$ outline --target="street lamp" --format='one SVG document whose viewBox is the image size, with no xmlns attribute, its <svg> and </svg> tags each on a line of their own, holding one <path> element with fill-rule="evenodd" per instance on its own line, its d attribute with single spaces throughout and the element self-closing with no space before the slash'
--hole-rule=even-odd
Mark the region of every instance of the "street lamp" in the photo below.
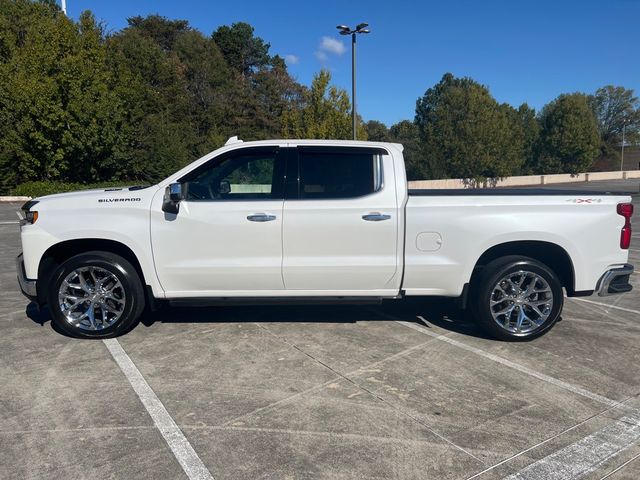
<svg viewBox="0 0 640 480">
<path fill-rule="evenodd" d="M 365 27 L 369 27 L 367 23 L 360 23 L 353 29 L 345 25 L 339 25 L 336 27 L 339 31 L 340 35 L 351 35 L 352 41 L 352 121 L 353 139 L 356 140 L 356 88 L 355 84 L 356 66 L 355 62 L 356 42 L 356 34 L 367 34 L 371 32 Z"/>
<path fill-rule="evenodd" d="M 623 119 L 622 136 L 621 155 L 621 171 L 623 171 L 624 153 L 625 139 L 626 119 L 626 118 Z"/>
</svg>

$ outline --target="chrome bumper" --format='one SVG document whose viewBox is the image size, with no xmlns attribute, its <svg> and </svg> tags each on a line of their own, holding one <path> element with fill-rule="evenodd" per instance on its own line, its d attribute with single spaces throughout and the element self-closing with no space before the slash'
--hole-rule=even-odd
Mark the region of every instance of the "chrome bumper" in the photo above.
<svg viewBox="0 0 640 480">
<path fill-rule="evenodd" d="M 27 279 L 25 272 L 23 259 L 23 255 L 21 252 L 16 258 L 16 266 L 18 282 L 21 290 L 24 295 L 31 300 L 35 301 L 37 297 L 36 280 Z"/>
<path fill-rule="evenodd" d="M 634 266 L 630 264 L 625 264 L 624 266 L 612 269 L 606 272 L 600 279 L 596 288 L 597 294 L 600 296 L 606 296 L 616 294 L 625 293 L 631 291 L 633 287 L 629 282 L 630 275 L 634 272 Z"/>
</svg>

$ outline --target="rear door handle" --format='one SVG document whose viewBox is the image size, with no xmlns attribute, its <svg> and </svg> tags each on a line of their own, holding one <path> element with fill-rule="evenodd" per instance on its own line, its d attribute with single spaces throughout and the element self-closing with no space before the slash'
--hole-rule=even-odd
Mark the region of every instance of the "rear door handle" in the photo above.
<svg viewBox="0 0 640 480">
<path fill-rule="evenodd" d="M 256 222 L 267 222 L 271 221 L 276 220 L 276 216 L 274 215 L 269 214 L 265 213 L 258 213 L 247 216 L 247 220 L 249 221 Z"/>
<path fill-rule="evenodd" d="M 383 214 L 382 214 L 378 212 L 371 212 L 373 213 L 366 214 L 362 216 L 362 219 L 366 221 L 373 221 L 375 222 L 387 220 L 391 218 L 391 215 Z"/>
</svg>

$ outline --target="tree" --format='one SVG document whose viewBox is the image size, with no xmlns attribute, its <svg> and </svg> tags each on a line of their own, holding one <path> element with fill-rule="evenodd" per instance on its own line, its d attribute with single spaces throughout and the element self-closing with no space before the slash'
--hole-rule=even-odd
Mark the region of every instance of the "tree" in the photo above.
<svg viewBox="0 0 640 480">
<path fill-rule="evenodd" d="M 588 97 L 589 104 L 596 118 L 601 141 L 601 156 L 607 158 L 616 157 L 619 153 L 619 147 L 622 141 L 623 124 L 625 127 L 625 141 L 630 142 L 640 141 L 640 100 L 634 96 L 634 90 L 608 85 L 597 90 L 594 95 Z"/>
<path fill-rule="evenodd" d="M 420 132 L 418 127 L 415 123 L 408 120 L 404 120 L 390 127 L 387 141 L 395 143 L 401 143 L 404 147 L 403 154 L 408 178 L 411 180 L 419 180 L 429 178 L 429 173 L 423 158 L 420 137 Z"/>
<path fill-rule="evenodd" d="M 269 53 L 270 44 L 265 42 L 261 38 L 254 36 L 254 28 L 248 24 L 243 22 L 239 22 L 228 26 L 221 26 L 213 33 L 212 37 L 220 49 L 231 68 L 239 73 L 243 76 L 247 76 L 265 66 L 270 64 L 271 60 Z"/>
<path fill-rule="evenodd" d="M 373 141 L 380 141 L 384 142 L 388 141 L 389 133 L 389 129 L 381 122 L 374 120 L 370 120 L 364 124 L 364 128 L 366 132 L 368 140 Z"/>
<path fill-rule="evenodd" d="M 514 120 L 520 123 L 523 131 L 523 155 L 524 159 L 521 174 L 528 175 L 537 173 L 539 169 L 538 164 L 538 154 L 540 131 L 540 126 L 534 109 L 523 103 L 517 110 Z"/>
<path fill-rule="evenodd" d="M 514 115 L 513 108 L 505 104 L 501 105 L 493 98 L 486 87 L 469 78 L 457 78 L 447 72 L 438 84 L 427 90 L 424 96 L 417 101 L 415 122 L 419 128 L 423 144 L 425 163 L 423 172 L 431 178 L 457 177 L 481 181 L 487 178 L 503 177 L 518 173 L 523 162 L 523 134 L 521 124 L 513 121 Z"/>
<path fill-rule="evenodd" d="M 330 86 L 331 74 L 326 70 L 321 70 L 313 79 L 310 89 L 305 91 L 301 110 L 288 109 L 284 114 L 283 123 L 283 135 L 287 138 L 347 139 L 352 138 L 351 108 L 347 92 L 334 86 Z M 360 120 L 358 123 L 357 138 L 366 139 L 366 132 Z"/>
<path fill-rule="evenodd" d="M 540 141 L 539 173 L 568 173 L 575 174 L 587 171 L 591 167 L 599 152 L 600 140 L 596 120 L 589 106 L 587 96 L 579 93 L 561 95 L 542 109 L 540 120 L 541 126 Z"/>
<path fill-rule="evenodd" d="M 122 104 L 112 88 L 116 80 L 108 70 L 103 40 L 103 31 L 90 12 L 82 13 L 78 23 L 69 20 L 54 3 L 13 2 L 4 0 L 0 9 L 0 17 L 2 24 L 2 61 L 0 65 L 0 117 L 3 126 L 0 132 L 0 166 L 4 183 L 13 184 L 29 180 L 54 180 L 89 181 L 118 175 L 123 139 L 120 133 L 124 118 Z"/>
</svg>

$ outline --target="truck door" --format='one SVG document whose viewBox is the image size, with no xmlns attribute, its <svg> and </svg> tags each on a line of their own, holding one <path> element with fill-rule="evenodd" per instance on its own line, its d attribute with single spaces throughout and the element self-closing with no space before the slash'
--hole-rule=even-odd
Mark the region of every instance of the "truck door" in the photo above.
<svg viewBox="0 0 640 480">
<path fill-rule="evenodd" d="M 210 297 L 232 295 L 252 296 L 269 295 L 271 291 L 281 292 L 284 288 L 282 276 L 282 218 L 283 210 L 285 159 L 277 147 L 252 147 L 233 150 L 213 159 L 180 179 L 187 197 L 180 203 L 179 212 L 174 215 L 161 211 L 162 192 L 157 193 L 151 213 L 151 235 L 154 259 L 158 278 L 168 297 Z"/>
<path fill-rule="evenodd" d="M 398 291 L 400 280 L 398 229 L 399 222 L 392 157 L 385 150 L 376 148 L 344 147 L 299 146 L 292 157 L 297 157 L 297 194 L 285 200 L 283 231 L 283 276 L 287 292 L 298 291 L 300 295 L 359 296 L 396 295 Z"/>
</svg>

